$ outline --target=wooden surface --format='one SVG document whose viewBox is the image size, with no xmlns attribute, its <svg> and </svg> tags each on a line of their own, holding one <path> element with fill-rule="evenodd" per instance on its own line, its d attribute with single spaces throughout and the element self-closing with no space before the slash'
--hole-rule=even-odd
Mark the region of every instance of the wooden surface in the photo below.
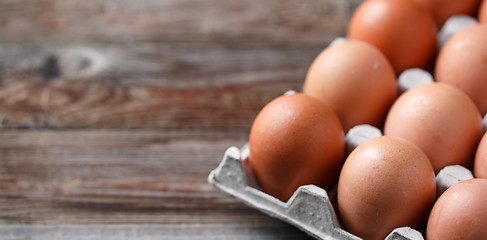
<svg viewBox="0 0 487 240">
<path fill-rule="evenodd" d="M 179 0 L 105 1 L 85 0 L 0 0 L 0 239 L 307 239 L 306 235 L 294 228 L 264 215 L 213 189 L 206 181 L 209 172 L 218 165 L 227 147 L 243 145 L 247 140 L 251 124 L 259 110 L 269 101 L 289 89 L 300 90 L 307 69 L 315 56 L 335 37 L 345 35 L 348 19 L 360 0 L 271 0 L 265 1 Z"/>
</svg>

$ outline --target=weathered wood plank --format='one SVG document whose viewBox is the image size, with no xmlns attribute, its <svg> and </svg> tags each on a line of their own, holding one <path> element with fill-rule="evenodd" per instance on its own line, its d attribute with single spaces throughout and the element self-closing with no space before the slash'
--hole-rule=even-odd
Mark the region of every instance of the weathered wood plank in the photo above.
<svg viewBox="0 0 487 240">
<path fill-rule="evenodd" d="M 121 0 L 98 1 L 56 0 L 18 1 L 2 0 L 0 4 L 0 43 L 63 43 L 67 42 L 76 43 L 103 42 L 107 43 L 154 42 L 168 41 L 175 42 L 189 42 L 200 41 L 209 42 L 218 41 L 237 42 L 260 41 L 280 43 L 322 43 L 330 40 L 336 35 L 342 35 L 352 11 L 360 0 L 306 0 L 302 1 L 284 0 L 259 1 L 255 0 L 231 1 L 209 0 L 143 0 L 139 1 Z"/>
<path fill-rule="evenodd" d="M 121 46 L 104 48 L 100 46 L 93 48 L 60 48 L 52 51 L 47 47 L 34 47 L 0 48 L 0 66 L 4 66 L 0 74 L 0 121 L 4 128 L 20 127 L 83 128 L 197 127 L 249 127 L 257 112 L 270 100 L 290 89 L 300 90 L 307 69 L 320 48 L 268 48 L 252 46 L 228 49 L 220 45 L 187 49 L 182 46 L 171 49 L 169 44 L 160 51 L 156 45 L 129 47 L 125 49 Z M 110 65 L 103 67 L 95 67 L 101 61 Z M 87 66 L 85 70 L 76 66 Z M 111 59 L 105 61 L 97 58 Z"/>
<path fill-rule="evenodd" d="M 39 78 L 24 82 L 11 82 L 0 84 L 0 119 L 3 128 L 30 127 L 42 127 L 63 129 L 70 128 L 181 128 L 185 127 L 198 128 L 249 128 L 258 111 L 268 102 L 289 89 L 300 90 L 302 82 L 284 79 L 266 83 L 251 83 L 239 86 L 204 89 L 174 89 L 163 87 L 111 85 L 102 83 L 74 83 L 55 80 L 46 82 Z"/>
<path fill-rule="evenodd" d="M 146 0 L 134 2 L 129 0 L 100 2 L 92 0 L 82 2 L 73 0 L 10 1 L 2 0 L 0 6 L 0 118 L 3 128 L 31 127 L 42 128 L 130 128 L 153 127 L 163 128 L 186 127 L 249 127 L 256 113 L 269 101 L 288 89 L 300 90 L 307 69 L 314 58 L 332 38 L 343 34 L 349 16 L 360 0 L 341 1 L 331 0 L 282 1 L 275 0 L 262 2 L 251 0 L 232 2 L 187 0 L 177 1 L 168 0 L 162 1 Z"/>
<path fill-rule="evenodd" d="M 286 225 L 280 226 L 249 227 L 247 226 L 200 226 L 196 225 L 176 226 L 156 225 L 158 226 L 122 225 L 83 226 L 31 226 L 16 225 L 12 226 L 0 226 L 0 240 L 22 240 L 26 239 L 47 240 L 59 240 L 63 239 L 78 240 L 175 240 L 183 239 L 196 240 L 276 240 L 313 239 L 296 229 Z"/>
<path fill-rule="evenodd" d="M 207 182 L 208 173 L 219 164 L 226 148 L 230 146 L 242 146 L 247 140 L 247 132 L 235 131 L 218 132 L 207 130 L 152 130 L 37 131 L 3 131 L 0 138 L 0 224 L 26 223 L 47 224 L 138 224 L 146 223 L 157 224 L 241 224 L 246 226 L 275 225 L 277 221 L 245 206 L 237 201 L 214 190 Z"/>
<path fill-rule="evenodd" d="M 70 44 L 62 45 L 32 45 L 10 46 L 0 45 L 0 81 L 5 82 L 31 81 L 37 78 L 62 80 L 70 83 L 77 82 L 103 82 L 112 85 L 137 86 L 143 85 L 160 86 L 181 89 L 210 89 L 216 87 L 232 86 L 258 82 L 262 83 L 286 80 L 302 81 L 307 70 L 313 59 L 327 45 L 283 46 L 275 46 L 271 44 L 249 45 L 228 45 L 216 43 L 165 43 L 161 44 L 109 45 L 98 44 L 78 46 Z"/>
<path fill-rule="evenodd" d="M 182 131 L 149 129 L 151 130 L 104 130 L 82 131 L 3 131 L 0 137 L 0 160 L 1 179 L 13 179 L 32 180 L 33 188 L 44 185 L 51 186 L 51 190 L 56 189 L 72 180 L 81 179 L 84 184 L 98 184 L 97 180 L 103 180 L 103 184 L 111 185 L 109 180 L 116 180 L 124 188 L 131 188 L 122 182 L 132 183 L 136 182 L 153 190 L 207 191 L 213 189 L 206 183 L 206 178 L 211 169 L 217 166 L 226 148 L 233 145 L 240 146 L 244 144 L 247 137 L 245 132 L 239 131 L 233 131 L 217 132 L 209 130 L 192 130 Z M 6 182 L 1 189 L 20 190 L 22 185 L 17 186 L 11 183 Z"/>
</svg>

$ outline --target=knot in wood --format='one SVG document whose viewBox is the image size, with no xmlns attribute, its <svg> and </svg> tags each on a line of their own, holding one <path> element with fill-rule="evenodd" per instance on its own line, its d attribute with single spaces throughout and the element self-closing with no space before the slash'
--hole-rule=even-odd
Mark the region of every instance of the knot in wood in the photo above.
<svg viewBox="0 0 487 240">
<path fill-rule="evenodd" d="M 85 47 L 74 47 L 66 49 L 59 52 L 58 57 L 59 65 L 63 78 L 74 79 L 91 78 L 95 77 L 107 69 L 109 64 L 107 58 L 99 52 L 94 49 Z"/>
</svg>

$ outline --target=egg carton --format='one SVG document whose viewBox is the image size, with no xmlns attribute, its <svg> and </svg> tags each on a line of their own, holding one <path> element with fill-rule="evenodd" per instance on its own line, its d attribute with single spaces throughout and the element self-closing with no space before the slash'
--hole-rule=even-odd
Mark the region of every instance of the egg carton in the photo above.
<svg viewBox="0 0 487 240">
<path fill-rule="evenodd" d="M 321 188 L 313 185 L 301 186 L 286 203 L 261 191 L 246 160 L 249 155 L 248 143 L 240 149 L 236 147 L 231 147 L 226 150 L 222 161 L 218 167 L 210 173 L 208 180 L 215 188 L 270 216 L 288 223 L 302 230 L 314 238 L 321 240 L 329 239 L 346 240 L 355 240 L 360 238 L 342 229 L 334 209 L 331 199 L 336 197 L 336 188 L 328 192 Z M 459 182 L 473 178 L 471 171 L 459 165 L 445 167 L 436 175 L 437 196 L 441 195 L 446 189 Z M 345 137 L 346 155 L 362 143 L 369 139 L 382 136 L 382 131 L 370 125 L 358 125 L 351 129 Z M 408 69 L 401 74 L 398 79 L 398 91 L 401 93 L 417 86 L 434 82 L 430 73 L 420 69 Z M 419 240 L 424 238 L 421 233 L 409 227 L 402 227 L 394 230 L 387 236 L 385 240 Z M 487 129 L 487 114 L 483 119 L 485 129 Z M 338 39 L 332 44 L 338 44 L 344 39 Z M 295 91 L 289 91 L 284 94 L 293 94 Z"/>
<path fill-rule="evenodd" d="M 339 222 L 330 198 L 336 196 L 335 190 L 328 193 L 323 189 L 314 185 L 307 185 L 299 187 L 288 201 L 284 202 L 259 190 L 250 168 L 246 163 L 249 151 L 247 143 L 242 149 L 231 147 L 226 150 L 222 161 L 218 167 L 210 173 L 208 180 L 216 189 L 238 199 L 247 205 L 275 218 L 279 219 L 296 227 L 318 240 L 359 240 L 360 238 L 342 229 Z M 446 167 L 436 176 L 437 190 L 438 195 L 454 184 L 464 180 L 473 178 L 472 173 L 464 167 L 456 165 Z M 360 125 L 351 129 L 345 137 L 347 153 L 351 152 L 357 146 L 368 139 L 381 136 L 380 130 L 369 125 Z M 401 227 L 394 230 L 387 236 L 385 240 L 420 240 L 424 238 L 421 233 L 409 227 Z"/>
<path fill-rule="evenodd" d="M 219 166 L 210 173 L 207 181 L 220 191 L 238 199 L 247 205 L 266 214 L 295 226 L 314 238 L 320 240 L 360 240 L 360 238 L 348 232 L 341 227 L 334 209 L 331 199 L 336 198 L 336 187 L 329 192 L 314 185 L 300 186 L 286 203 L 261 191 L 253 175 L 247 160 L 249 153 L 248 143 L 240 149 L 236 147 L 231 147 L 226 150 Z M 444 167 L 436 176 L 437 197 L 456 183 L 473 178 L 471 171 L 458 165 Z M 372 138 L 382 136 L 381 130 L 369 125 L 358 125 L 351 129 L 345 137 L 346 151 L 346 156 L 360 144 Z M 434 80 L 430 73 L 418 68 L 405 70 L 398 78 L 398 91 L 400 95 L 409 89 L 425 84 L 433 83 Z M 459 15 L 451 17 L 438 34 L 439 48 L 454 34 L 466 27 L 477 24 L 476 20 L 468 16 Z M 409 227 L 395 228 L 384 240 L 424 240 L 423 235 L 418 231 Z M 339 37 L 329 45 L 335 45 L 344 42 L 346 38 Z M 483 119 L 484 127 L 487 131 L 487 113 Z M 295 91 L 289 91 L 284 94 L 291 94 Z"/>
</svg>

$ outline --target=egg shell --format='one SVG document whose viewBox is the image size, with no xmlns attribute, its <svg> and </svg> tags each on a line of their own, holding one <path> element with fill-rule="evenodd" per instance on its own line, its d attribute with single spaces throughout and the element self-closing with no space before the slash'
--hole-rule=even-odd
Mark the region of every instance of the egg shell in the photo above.
<svg viewBox="0 0 487 240">
<path fill-rule="evenodd" d="M 352 233 L 365 239 L 384 239 L 393 229 L 403 226 L 420 227 L 426 223 L 427 215 L 435 200 L 436 192 L 435 174 L 429 160 L 422 150 L 409 141 L 396 137 L 384 136 L 371 139 L 363 143 L 354 150 L 346 160 L 341 172 L 338 184 L 337 196 L 339 212 L 345 228 Z"/>
<path fill-rule="evenodd" d="M 345 132 L 354 126 L 361 124 L 370 124 L 378 127 L 382 126 L 385 117 L 389 108 L 397 96 L 397 90 L 396 77 L 392 67 L 384 55 L 377 49 L 366 43 L 358 41 L 347 41 L 327 47 L 314 61 L 308 71 L 304 85 L 303 92 L 308 95 L 313 96 L 322 100 L 336 112 L 343 126 Z"/>
<path fill-rule="evenodd" d="M 406 69 L 416 67 L 428 69 L 435 55 L 437 46 L 437 35 L 438 28 L 431 14 L 425 6 L 412 0 L 368 0 L 362 2 L 354 13 L 350 22 L 348 30 L 348 37 L 352 40 L 359 40 L 367 42 L 374 46 L 384 53 L 393 66 L 397 74 L 399 74 Z"/>
<path fill-rule="evenodd" d="M 262 190 L 267 193 L 285 201 L 302 185 L 313 184 L 328 189 L 335 185 L 343 162 L 344 148 L 344 134 L 339 119 L 330 107 L 318 99 L 304 94 L 297 93 L 279 97 L 272 101 L 263 108 L 256 118 L 252 126 L 249 139 L 250 157 L 250 165 L 257 180 Z"/>
<path fill-rule="evenodd" d="M 487 23 L 487 0 L 483 0 L 479 8 L 478 15 L 478 19 L 480 23 Z"/>
<path fill-rule="evenodd" d="M 472 101 L 466 94 L 454 87 L 443 83 L 433 83 L 420 86 L 407 91 L 397 99 L 391 108 L 386 119 L 384 130 L 384 135 L 396 136 L 404 138 L 415 144 L 425 152 L 431 162 L 436 173 L 440 171 L 443 167 L 450 165 L 461 165 L 467 167 L 471 167 L 472 165 L 476 147 L 482 136 L 484 130 L 480 113 Z"/>
<path fill-rule="evenodd" d="M 487 179 L 487 134 L 484 134 L 477 148 L 477 149 L 474 162 L 474 173 L 475 177 L 479 178 L 483 178 Z"/>
<path fill-rule="evenodd" d="M 436 22 L 438 26 L 442 26 L 445 22 L 449 18 L 454 15 L 458 15 L 462 14 L 466 15 L 475 16 L 477 11 L 478 6 L 480 2 L 479 0 L 420 0 L 413 0 L 425 5 L 430 11 L 434 17 Z"/>
<path fill-rule="evenodd" d="M 446 83 L 454 86 L 462 90 L 472 99 L 479 109 L 482 115 L 487 113 L 487 24 L 478 24 L 466 28 L 456 34 L 449 39 L 441 50 L 436 61 L 435 76 L 436 81 Z"/>
<path fill-rule="evenodd" d="M 487 179 L 472 179 L 457 183 L 443 193 L 434 205 L 429 217 L 426 234 L 428 240 L 448 240 L 453 239 L 472 240 L 485 239 L 487 236 L 487 229 L 486 225 L 487 221 Z"/>
</svg>

